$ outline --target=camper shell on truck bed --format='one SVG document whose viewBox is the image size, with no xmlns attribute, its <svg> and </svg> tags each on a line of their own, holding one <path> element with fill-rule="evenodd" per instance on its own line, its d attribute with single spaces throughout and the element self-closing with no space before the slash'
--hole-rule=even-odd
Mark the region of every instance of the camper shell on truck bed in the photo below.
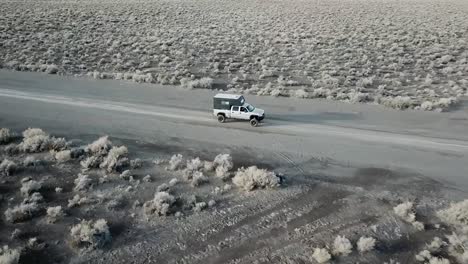
<svg viewBox="0 0 468 264">
<path fill-rule="evenodd" d="M 225 110 L 230 110 L 232 106 L 241 106 L 245 103 L 245 99 L 242 95 L 222 94 L 216 94 L 213 99 L 213 107 L 214 109 Z"/>
</svg>

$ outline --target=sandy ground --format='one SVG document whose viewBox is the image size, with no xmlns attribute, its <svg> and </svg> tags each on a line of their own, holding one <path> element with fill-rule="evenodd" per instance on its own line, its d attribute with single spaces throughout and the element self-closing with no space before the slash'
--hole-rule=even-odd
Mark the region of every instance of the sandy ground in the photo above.
<svg viewBox="0 0 468 264">
<path fill-rule="evenodd" d="M 440 223 L 434 212 L 453 201 L 466 200 L 468 188 L 466 162 L 468 147 L 466 132 L 467 109 L 462 107 L 450 113 L 399 112 L 372 105 L 356 105 L 318 101 L 313 104 L 305 100 L 248 96 L 248 101 L 266 110 L 268 117 L 262 126 L 254 128 L 243 122 L 218 123 L 209 113 L 213 92 L 141 85 L 112 81 L 94 81 L 27 73 L 0 72 L 0 125 L 19 133 L 27 127 L 40 127 L 55 136 L 66 137 L 74 147 L 84 146 L 103 135 L 110 135 L 114 145 L 128 146 L 130 159 L 141 158 L 143 166 L 132 171 L 139 184 L 119 178 L 118 173 L 105 173 L 100 169 L 88 172 L 96 184 L 83 195 L 96 198 L 95 202 L 67 210 L 68 215 L 50 225 L 43 214 L 23 223 L 9 223 L 2 216 L 0 243 L 12 247 L 26 247 L 19 263 L 316 263 L 311 256 L 315 247 L 331 246 L 336 235 L 345 235 L 354 244 L 363 234 L 377 239 L 376 249 L 361 255 L 355 250 L 349 256 L 334 256 L 332 263 L 383 263 L 391 259 L 404 263 L 415 263 L 414 255 L 436 236 L 443 237 L 452 230 Z M 228 183 L 208 174 L 209 182 L 194 188 L 183 177 L 181 172 L 170 172 L 164 169 L 165 164 L 155 165 L 152 161 L 158 158 L 167 159 L 179 152 L 187 158 L 213 159 L 218 153 L 232 154 L 235 167 L 255 165 L 283 174 L 286 180 L 280 188 L 246 192 L 236 187 L 222 193 L 214 191 Z M 0 208 L 2 212 L 21 202 L 21 179 L 28 176 L 45 182 L 41 190 L 46 206 L 67 205 L 67 201 L 77 193 L 72 183 L 81 169 L 77 159 L 60 165 L 46 152 L 35 155 L 46 162 L 38 167 L 23 168 L 10 176 L 1 176 L 2 198 Z M 109 223 L 112 240 L 105 248 L 96 250 L 80 250 L 70 246 L 69 228 L 81 220 L 104 218 Z M 146 218 L 140 207 L 133 205 L 136 200 L 142 203 L 152 198 L 158 187 L 176 177 L 181 181 L 169 190 L 183 202 L 176 208 L 184 215 Z M 414 201 L 417 219 L 425 224 L 425 231 L 419 231 L 393 213 L 393 207 L 407 200 Z M 198 213 L 186 206 L 191 195 L 196 195 L 202 201 L 215 200 L 217 204 Z M 41 249 L 25 246 L 30 237 L 36 237 L 48 245 Z M 7 154 L 3 145 L 1 155 L 20 163 L 27 155 L 23 153 Z M 17 239 L 9 236 L 16 227 L 22 231 Z M 98 183 L 103 174 L 109 174 L 109 182 Z M 141 181 L 146 174 L 151 175 L 152 182 Z M 114 200 L 123 201 L 116 207 L 108 205 Z M 62 194 L 52 191 L 58 186 L 63 188 Z"/>
</svg>

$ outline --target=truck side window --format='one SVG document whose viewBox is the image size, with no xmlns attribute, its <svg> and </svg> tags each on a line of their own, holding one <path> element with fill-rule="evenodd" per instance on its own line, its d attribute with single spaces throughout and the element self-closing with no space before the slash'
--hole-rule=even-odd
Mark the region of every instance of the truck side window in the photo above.
<svg viewBox="0 0 468 264">
<path fill-rule="evenodd" d="M 240 111 L 245 112 L 247 112 L 247 110 L 243 107 L 242 106 Z"/>
<path fill-rule="evenodd" d="M 234 106 L 233 109 L 233 111 L 239 111 L 239 107 L 238 106 Z"/>
</svg>

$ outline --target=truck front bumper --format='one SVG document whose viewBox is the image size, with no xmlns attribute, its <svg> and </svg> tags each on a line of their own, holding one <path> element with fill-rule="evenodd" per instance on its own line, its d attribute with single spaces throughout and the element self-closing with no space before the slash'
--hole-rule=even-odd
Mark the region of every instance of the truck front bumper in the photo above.
<svg viewBox="0 0 468 264">
<path fill-rule="evenodd" d="M 261 115 L 263 116 L 258 117 L 259 122 L 260 121 L 264 119 L 265 118 L 265 114 Z"/>
</svg>

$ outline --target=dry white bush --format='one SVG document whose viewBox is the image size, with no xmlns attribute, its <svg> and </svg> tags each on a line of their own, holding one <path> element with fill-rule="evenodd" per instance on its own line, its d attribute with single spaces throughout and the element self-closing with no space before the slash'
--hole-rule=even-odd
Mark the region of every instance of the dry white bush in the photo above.
<svg viewBox="0 0 468 264">
<path fill-rule="evenodd" d="M 427 250 L 423 250 L 419 252 L 415 257 L 415 259 L 422 262 L 428 260 L 432 258 L 432 257 L 431 253 Z"/>
<path fill-rule="evenodd" d="M 6 128 L 0 128 L 0 144 L 5 144 L 10 142 L 12 136 L 10 130 Z"/>
<path fill-rule="evenodd" d="M 327 249 L 325 248 L 314 248 L 314 252 L 313 252 L 312 256 L 315 261 L 319 263 L 326 263 L 330 261 L 331 259 L 331 255 Z"/>
<path fill-rule="evenodd" d="M 24 199 L 22 203 L 12 208 L 8 208 L 5 212 L 5 217 L 7 221 L 13 223 L 25 221 L 30 219 L 34 217 L 40 213 L 43 209 L 40 204 L 43 200 L 42 196 L 38 193 L 33 193 L 32 195 Z"/>
<path fill-rule="evenodd" d="M 468 200 L 465 200 L 460 202 L 451 204 L 451 206 L 443 210 L 439 210 L 437 214 L 442 221 L 449 225 L 454 226 L 459 229 L 460 229 L 464 232 L 468 232 Z"/>
<path fill-rule="evenodd" d="M 280 184 L 280 179 L 274 172 L 264 169 L 260 169 L 255 166 L 250 166 L 252 167 L 238 169 L 232 181 L 235 185 L 247 191 L 250 191 L 256 188 L 277 188 Z"/>
<path fill-rule="evenodd" d="M 181 85 L 185 88 L 191 89 L 198 88 L 211 89 L 213 84 L 213 79 L 208 77 L 204 77 L 206 78 L 203 78 L 195 80 L 190 80 L 185 78 L 181 79 Z"/>
<path fill-rule="evenodd" d="M 174 186 L 179 182 L 177 178 L 174 178 L 169 181 L 169 186 Z"/>
<path fill-rule="evenodd" d="M 446 244 L 443 240 L 438 237 L 434 237 L 434 238 L 431 243 L 427 245 L 427 250 L 428 250 L 433 253 L 436 252 L 438 252 L 442 247 L 446 245 Z"/>
<path fill-rule="evenodd" d="M 108 138 L 108 136 L 103 136 L 98 139 L 87 146 L 85 149 L 86 152 L 93 156 L 103 156 L 107 155 L 109 151 L 112 147 L 112 143 Z"/>
<path fill-rule="evenodd" d="M 395 214 L 402 218 L 405 221 L 412 224 L 417 230 L 424 230 L 424 224 L 418 221 L 416 221 L 416 214 L 413 207 L 413 203 L 408 201 L 409 202 L 405 202 L 398 205 L 393 208 Z"/>
<path fill-rule="evenodd" d="M 433 257 L 430 259 L 429 260 L 428 264 L 450 264 L 450 261 L 447 259 L 440 257 Z"/>
<path fill-rule="evenodd" d="M 216 169 L 215 168 L 216 174 L 216 176 L 222 179 L 227 179 L 231 176 L 230 175 L 229 171 L 233 168 L 233 163 L 232 158 L 230 154 L 220 154 L 215 157 L 215 158 L 213 162 Z"/>
<path fill-rule="evenodd" d="M 453 233 L 452 235 L 448 235 L 447 238 L 449 242 L 448 245 L 448 251 L 450 255 L 454 257 L 461 263 L 467 263 L 468 261 L 468 235 L 466 234 L 459 234 Z"/>
<path fill-rule="evenodd" d="M 122 158 L 126 158 L 127 153 L 128 155 L 128 150 L 125 146 L 121 146 L 119 147 L 112 147 L 109 151 L 107 155 L 99 166 L 100 168 L 104 168 L 105 169 L 109 172 L 115 171 L 117 166 Z"/>
<path fill-rule="evenodd" d="M 192 159 L 187 161 L 186 168 L 187 170 L 192 171 L 197 171 L 201 169 L 204 165 L 200 159 L 200 158 L 196 157 L 198 158 Z"/>
<path fill-rule="evenodd" d="M 353 246 L 352 245 L 350 241 L 344 236 L 342 236 L 338 235 L 335 239 L 333 245 L 333 254 L 338 255 L 345 255 L 343 256 L 349 255 L 352 251 Z"/>
<path fill-rule="evenodd" d="M 143 204 L 143 207 L 144 213 L 147 217 L 148 218 L 153 215 L 163 216 L 167 215 L 171 213 L 172 206 L 173 206 L 176 200 L 175 197 L 166 192 L 157 192 L 152 200 L 148 201 Z"/>
<path fill-rule="evenodd" d="M 80 162 L 80 165 L 85 169 L 87 169 L 98 168 L 102 161 L 102 157 L 94 156 L 89 156 Z"/>
<path fill-rule="evenodd" d="M 357 243 L 357 247 L 358 251 L 362 253 L 370 251 L 374 249 L 376 242 L 375 238 L 362 236 L 358 241 Z"/>
<path fill-rule="evenodd" d="M 204 161 L 203 167 L 205 172 L 209 172 L 214 170 L 214 162 L 208 161 Z"/>
<path fill-rule="evenodd" d="M 47 210 L 47 218 L 49 223 L 53 223 L 57 221 L 59 219 L 65 216 L 65 214 L 61 206 L 56 206 L 54 207 L 48 207 Z"/>
<path fill-rule="evenodd" d="M 42 152 L 50 150 L 60 151 L 67 148 L 67 141 L 63 138 L 59 138 L 51 137 L 46 133 L 42 130 L 38 128 L 29 128 L 23 132 L 23 140 L 18 146 L 19 149 L 24 152 Z"/>
<path fill-rule="evenodd" d="M 23 196 L 27 197 L 34 192 L 35 192 L 39 191 L 42 187 L 42 183 L 34 180 L 30 180 L 22 182 L 22 187 L 21 185 L 20 191 Z"/>
<path fill-rule="evenodd" d="M 7 176 L 10 176 L 18 167 L 15 162 L 12 161 L 7 159 L 4 159 L 0 164 L 0 174 Z"/>
<path fill-rule="evenodd" d="M 146 182 L 151 182 L 152 180 L 151 176 L 149 175 L 147 175 L 143 177 L 143 181 Z"/>
<path fill-rule="evenodd" d="M 38 166 L 42 163 L 41 160 L 36 159 L 34 156 L 27 156 L 23 161 L 23 166 L 28 167 L 34 167 Z"/>
<path fill-rule="evenodd" d="M 125 180 L 131 180 L 133 177 L 133 175 L 131 171 L 130 170 L 126 170 L 122 172 L 119 177 Z"/>
<path fill-rule="evenodd" d="M 160 185 L 157 188 L 157 192 L 168 192 L 169 190 L 170 189 L 168 184 L 164 183 Z"/>
<path fill-rule="evenodd" d="M 106 220 L 100 219 L 94 222 L 91 220 L 88 221 L 84 220 L 80 223 L 76 225 L 71 228 L 71 241 L 72 245 L 76 247 L 97 248 L 101 248 L 107 244 L 111 241 L 111 236 L 108 225 Z"/>
<path fill-rule="evenodd" d="M 12 249 L 10 248 L 6 245 L 2 246 L 4 247 L 0 247 L 0 264 L 18 264 L 19 262 L 21 251 L 22 250 L 16 249 Z"/>
<path fill-rule="evenodd" d="M 193 211 L 196 212 L 200 212 L 207 208 L 208 206 L 206 202 L 197 202 L 193 208 Z"/>
<path fill-rule="evenodd" d="M 75 186 L 74 187 L 74 191 L 80 191 L 80 192 L 84 191 L 84 192 L 93 186 L 92 180 L 89 176 L 89 175 L 79 173 L 77 177 L 74 181 Z"/>
<path fill-rule="evenodd" d="M 90 203 L 91 201 L 92 200 L 87 197 L 82 197 L 78 194 L 75 194 L 73 198 L 68 200 L 68 204 L 67 206 L 68 208 L 72 208 L 77 206 Z"/>
<path fill-rule="evenodd" d="M 205 176 L 202 172 L 198 171 L 197 171 L 195 172 L 194 172 L 192 177 L 191 184 L 194 187 L 196 187 L 200 185 L 208 182 L 209 181 L 208 177 Z"/>
<path fill-rule="evenodd" d="M 209 206 L 210 208 L 215 206 L 216 205 L 216 201 L 214 200 L 209 200 L 208 204 L 208 208 Z"/>
<path fill-rule="evenodd" d="M 62 163 L 69 161 L 72 157 L 71 156 L 71 151 L 69 150 L 63 150 L 63 151 L 56 152 L 54 156 L 57 161 L 57 162 Z"/>
<path fill-rule="evenodd" d="M 169 170 L 174 171 L 181 168 L 181 165 L 183 160 L 183 156 L 180 154 L 175 154 L 177 155 L 173 155 L 169 161 Z"/>
<path fill-rule="evenodd" d="M 131 169 L 137 169 L 142 167 L 143 165 L 143 161 L 141 159 L 137 158 L 135 159 L 134 159 L 130 161 L 130 165 Z"/>
</svg>

